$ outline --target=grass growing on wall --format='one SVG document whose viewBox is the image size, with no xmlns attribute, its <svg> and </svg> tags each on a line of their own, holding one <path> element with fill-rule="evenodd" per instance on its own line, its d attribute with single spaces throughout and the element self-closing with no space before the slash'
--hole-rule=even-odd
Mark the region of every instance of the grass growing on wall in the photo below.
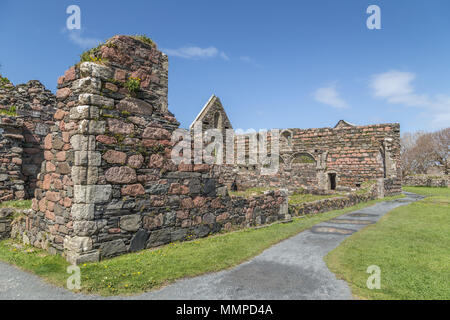
<svg viewBox="0 0 450 320">
<path fill-rule="evenodd" d="M 259 187 L 255 187 L 253 188 L 249 188 L 245 190 L 241 191 L 228 191 L 230 196 L 235 197 L 242 197 L 249 198 L 249 197 L 262 195 L 267 191 L 273 191 L 277 189 L 275 188 Z"/>
<path fill-rule="evenodd" d="M 0 202 L 0 208 L 6 208 L 25 209 L 30 209 L 32 205 L 32 201 L 30 200 L 16 200 L 12 201 L 8 201 Z"/>
<path fill-rule="evenodd" d="M 17 110 L 16 106 L 12 106 L 7 109 L 0 109 L 0 114 L 4 115 L 13 116 L 17 116 Z"/>
<path fill-rule="evenodd" d="M 324 195 L 304 194 L 294 194 L 289 197 L 289 204 L 295 205 L 298 204 L 320 200 L 331 198 L 342 197 L 342 195 L 338 194 L 328 195 Z"/>
<path fill-rule="evenodd" d="M 360 209 L 383 200 L 374 200 L 341 210 L 295 218 L 292 223 L 284 224 L 276 224 L 262 228 L 242 230 L 230 233 L 216 235 L 194 241 L 174 243 L 155 249 L 128 254 L 97 263 L 80 264 L 82 281 L 82 292 L 102 295 L 137 294 L 157 288 L 181 278 L 195 276 L 228 268 L 239 264 L 257 255 L 271 246 L 319 223 L 351 211 Z M 0 260 L 13 264 L 23 269 L 37 274 L 57 285 L 65 286 L 68 275 L 65 270 L 68 264 L 61 256 L 51 256 L 43 251 L 28 247 L 19 248 L 11 239 L 0 242 Z M 383 199 L 388 200 L 397 197 Z"/>
<path fill-rule="evenodd" d="M 449 253 L 450 243 L 450 188 L 403 187 L 404 190 L 428 196 L 424 200 L 400 207 L 395 209 L 383 217 L 377 224 L 370 226 L 346 239 L 341 245 L 327 255 L 326 261 L 330 269 L 340 278 L 348 282 L 355 296 L 364 299 L 450 299 L 449 283 L 450 279 L 450 257 Z M 369 290 L 366 285 L 369 274 L 365 272 L 370 265 L 378 265 L 381 270 L 381 290 Z"/>
</svg>

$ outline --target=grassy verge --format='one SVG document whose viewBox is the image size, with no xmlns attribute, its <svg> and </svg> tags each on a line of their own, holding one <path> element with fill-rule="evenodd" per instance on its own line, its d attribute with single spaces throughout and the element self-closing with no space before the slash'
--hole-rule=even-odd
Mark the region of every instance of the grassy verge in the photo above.
<svg viewBox="0 0 450 320">
<path fill-rule="evenodd" d="M 294 194 L 289 197 L 289 204 L 293 205 L 320 200 L 330 198 L 341 197 L 344 195 L 337 194 L 329 195 L 325 195 L 305 194 Z"/>
<path fill-rule="evenodd" d="M 382 200 L 375 200 L 344 209 L 294 219 L 293 223 L 283 224 L 276 224 L 263 228 L 242 230 L 230 233 L 216 235 L 188 242 L 174 243 L 152 250 L 146 250 L 136 253 L 124 255 L 97 263 L 86 264 L 81 266 L 82 287 L 81 291 L 85 293 L 92 293 L 104 295 L 135 294 L 157 288 L 181 278 L 196 276 L 205 273 L 217 271 L 235 266 L 253 257 L 269 247 L 304 230 L 309 228 L 316 224 L 354 210 L 360 209 L 380 201 L 392 199 L 386 198 Z M 10 240 L 0 242 L 0 260 L 13 264 L 23 269 L 37 274 L 57 285 L 64 286 L 67 278 L 66 269 L 68 265 L 61 256 L 50 256 L 43 251 L 27 248 L 19 248 Z"/>
<path fill-rule="evenodd" d="M 397 208 L 386 215 L 376 224 L 368 227 L 346 239 L 341 245 L 327 255 L 325 259 L 330 269 L 340 278 L 348 282 L 352 289 L 354 296 L 364 299 L 450 299 L 449 281 L 450 277 L 450 257 L 449 253 L 450 243 L 450 188 L 417 188 L 404 188 L 404 190 L 430 196 L 424 200 L 405 206 Z M 369 265 L 378 265 L 381 270 L 381 289 L 368 290 L 366 283 L 369 276 L 366 272 Z"/>
</svg>

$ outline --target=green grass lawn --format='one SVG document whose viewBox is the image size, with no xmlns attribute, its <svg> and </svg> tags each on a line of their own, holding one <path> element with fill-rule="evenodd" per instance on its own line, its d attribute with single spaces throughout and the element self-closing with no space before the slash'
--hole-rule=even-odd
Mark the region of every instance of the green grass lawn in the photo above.
<svg viewBox="0 0 450 320">
<path fill-rule="evenodd" d="M 330 269 L 340 278 L 348 282 L 355 297 L 363 299 L 450 299 L 450 188 L 403 187 L 403 190 L 429 196 L 424 200 L 397 208 L 386 215 L 376 224 L 370 226 L 346 239 L 341 245 L 327 255 L 325 259 Z M 369 275 L 366 271 L 369 265 L 378 265 L 381 269 L 381 289 L 368 290 L 366 284 Z"/>
<path fill-rule="evenodd" d="M 157 288 L 181 278 L 195 276 L 205 273 L 217 271 L 237 265 L 257 255 L 267 248 L 316 224 L 354 210 L 360 209 L 383 200 L 375 200 L 341 210 L 295 218 L 293 222 L 284 224 L 274 224 L 263 228 L 242 230 L 224 234 L 220 234 L 188 242 L 173 243 L 153 250 L 146 250 L 136 253 L 124 255 L 97 263 L 91 263 L 81 266 L 82 287 L 81 291 L 85 293 L 92 293 L 104 295 L 135 294 Z M 0 243 L 0 260 L 13 264 L 23 269 L 37 274 L 57 285 L 64 286 L 67 278 L 66 269 L 68 264 L 61 256 L 51 256 L 40 250 L 28 247 L 17 249 L 17 245 L 9 239 Z"/>
</svg>

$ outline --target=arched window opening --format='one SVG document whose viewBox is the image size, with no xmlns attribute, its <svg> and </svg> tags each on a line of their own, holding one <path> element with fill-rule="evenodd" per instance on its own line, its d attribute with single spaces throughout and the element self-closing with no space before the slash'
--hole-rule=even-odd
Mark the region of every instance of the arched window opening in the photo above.
<svg viewBox="0 0 450 320">
<path fill-rule="evenodd" d="M 292 164 L 315 164 L 316 162 L 314 158 L 314 157 L 307 153 L 300 153 L 295 155 L 292 161 Z"/>
</svg>

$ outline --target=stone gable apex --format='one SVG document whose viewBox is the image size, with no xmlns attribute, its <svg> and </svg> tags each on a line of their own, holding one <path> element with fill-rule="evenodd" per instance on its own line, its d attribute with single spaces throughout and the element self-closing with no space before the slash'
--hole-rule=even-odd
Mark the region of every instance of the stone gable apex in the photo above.
<svg viewBox="0 0 450 320">
<path fill-rule="evenodd" d="M 194 126 L 197 122 L 206 120 L 209 122 L 214 119 L 215 114 L 218 112 L 220 113 L 222 123 L 224 128 L 232 129 L 232 125 L 220 100 L 214 93 L 209 99 L 190 126 L 188 129 L 193 130 Z M 214 125 L 213 121 L 209 125 Z"/>
</svg>

